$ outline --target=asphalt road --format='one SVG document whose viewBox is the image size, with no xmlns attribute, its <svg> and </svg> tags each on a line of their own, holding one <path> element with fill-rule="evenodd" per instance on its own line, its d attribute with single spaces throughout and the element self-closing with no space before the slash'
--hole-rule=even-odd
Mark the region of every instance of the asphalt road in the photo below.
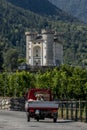
<svg viewBox="0 0 87 130">
<path fill-rule="evenodd" d="M 58 118 L 57 123 L 53 123 L 52 118 L 51 120 L 49 119 L 45 119 L 44 121 L 42 120 L 38 122 L 35 120 L 31 119 L 30 123 L 29 121 L 28 123 L 26 119 L 26 114 L 25 112 L 11 111 L 2 111 L 1 109 L 0 114 L 0 130 L 55 130 L 53 129 L 58 130 L 87 130 L 87 125 L 86 123 L 76 122 L 65 120 L 59 120 Z"/>
</svg>

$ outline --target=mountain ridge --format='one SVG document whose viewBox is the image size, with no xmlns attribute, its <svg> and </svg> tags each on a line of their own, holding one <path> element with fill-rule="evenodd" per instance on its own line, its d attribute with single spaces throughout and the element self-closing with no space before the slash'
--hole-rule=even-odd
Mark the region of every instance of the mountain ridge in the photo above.
<svg viewBox="0 0 87 130">
<path fill-rule="evenodd" d="M 65 21 L 63 20 L 70 22 L 68 21 L 73 22 L 79 21 L 79 20 L 65 12 L 60 9 L 54 5 L 50 2 L 48 1 L 50 0 L 25 0 L 27 1 L 23 0 L 13 0 L 15 1 L 11 0 L 5 0 L 8 2 L 18 7 L 20 7 L 29 11 L 33 12 L 42 16 L 48 16 L 46 17 L 51 16 L 53 19 L 55 15 L 56 16 L 56 20 L 62 20 Z"/>
<path fill-rule="evenodd" d="M 87 0 L 48 0 L 51 2 L 57 7 L 61 9 L 69 14 L 70 14 L 82 21 L 87 23 Z"/>
</svg>

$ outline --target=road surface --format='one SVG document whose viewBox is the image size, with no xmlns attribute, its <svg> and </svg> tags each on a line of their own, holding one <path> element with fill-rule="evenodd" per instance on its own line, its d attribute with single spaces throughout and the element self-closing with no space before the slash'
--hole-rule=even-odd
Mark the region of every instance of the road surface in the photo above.
<svg viewBox="0 0 87 130">
<path fill-rule="evenodd" d="M 28 122 L 26 120 L 26 114 L 25 112 L 11 111 L 4 111 L 0 110 L 0 130 L 87 130 L 87 125 L 86 123 L 76 122 L 65 120 L 59 120 L 58 118 L 57 123 L 53 123 L 52 119 L 48 119 L 42 120 L 38 122 L 36 120 L 32 119 L 30 120 L 32 121 Z"/>
</svg>

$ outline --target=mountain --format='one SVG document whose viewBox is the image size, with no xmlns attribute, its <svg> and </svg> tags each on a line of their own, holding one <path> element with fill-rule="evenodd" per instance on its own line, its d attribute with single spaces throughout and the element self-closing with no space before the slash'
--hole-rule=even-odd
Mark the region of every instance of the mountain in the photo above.
<svg viewBox="0 0 87 130">
<path fill-rule="evenodd" d="M 8 43 L 9 41 L 9 45 L 14 45 L 16 46 L 22 44 L 23 41 L 22 42 L 20 41 L 24 34 L 25 31 L 32 28 L 37 30 L 49 26 L 51 27 L 54 22 L 53 22 L 54 20 L 56 24 L 56 21 L 67 22 L 75 22 L 79 21 L 75 19 L 62 11 L 63 10 L 58 9 L 49 2 L 50 1 L 44 0 L 25 0 L 0 0 L 0 33 L 0 38 L 2 42 L 2 39 L 4 43 L 5 39 L 6 39 Z M 41 6 L 43 3 L 43 7 Z M 48 13 L 49 11 L 50 13 L 50 14 Z M 10 37 L 10 42 L 9 40 Z M 45 7 L 46 5 L 46 9 Z M 47 10 L 48 8 L 48 12 Z M 38 11 L 39 10 L 41 11 Z M 44 15 L 46 16 L 43 16 Z"/>
<path fill-rule="evenodd" d="M 61 9 L 69 14 L 73 15 L 74 16 L 82 21 L 86 22 L 87 24 L 87 0 L 48 0 L 51 2 L 55 5 L 57 5 L 55 6 Z"/>
<path fill-rule="evenodd" d="M 48 0 L 6 0 L 9 2 L 17 6 L 31 11 L 39 14 L 43 15 L 47 14 L 45 15 L 52 15 L 56 14 L 60 12 L 63 12 L 55 6 L 51 4 Z"/>
<path fill-rule="evenodd" d="M 66 13 L 60 9 L 58 8 L 50 2 L 48 1 L 50 0 L 7 0 L 7 1 L 16 6 L 19 7 L 23 8 L 23 9 L 31 11 L 42 16 L 47 16 L 48 17 L 49 16 L 53 18 L 51 19 L 54 19 L 55 17 L 53 17 L 51 16 L 56 16 L 56 17 L 56 21 L 57 20 L 69 21 L 67 22 L 71 21 L 69 22 L 77 21 L 77 19 Z"/>
</svg>

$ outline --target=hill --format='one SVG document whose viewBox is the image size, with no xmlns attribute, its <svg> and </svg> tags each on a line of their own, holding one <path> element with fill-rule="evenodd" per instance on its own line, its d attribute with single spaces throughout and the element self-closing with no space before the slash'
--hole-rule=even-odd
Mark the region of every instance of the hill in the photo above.
<svg viewBox="0 0 87 130">
<path fill-rule="evenodd" d="M 69 14 L 73 15 L 74 16 L 82 21 L 83 21 L 87 23 L 87 0 L 48 0 L 51 2 L 55 5 L 57 5 L 55 6 L 63 10 Z"/>
<path fill-rule="evenodd" d="M 19 59 L 21 58 L 25 58 L 25 47 L 26 49 L 25 42 L 25 31 L 34 30 L 40 31 L 43 28 L 47 28 L 47 27 L 63 33 L 63 39 L 61 39 L 64 45 L 64 63 L 68 64 L 77 65 L 83 65 L 83 60 L 84 62 L 87 58 L 87 50 L 86 52 L 87 47 L 86 43 L 87 39 L 87 33 L 86 35 L 87 28 L 86 26 L 78 22 L 79 21 L 75 19 L 69 15 L 60 10 L 58 8 L 57 13 L 57 15 L 52 14 L 48 15 L 48 13 L 42 13 L 42 15 L 32 11 L 29 9 L 18 6 L 10 2 L 7 2 L 7 0 L 1 0 L 0 3 L 0 46 L 0 66 L 3 66 L 10 67 L 13 62 L 16 67 L 17 67 Z M 37 7 L 43 1 L 36 0 L 39 1 L 40 3 L 37 3 Z M 18 53 L 18 57 L 15 50 L 14 52 L 12 49 L 16 49 Z M 24 5 L 24 0 L 20 0 L 23 1 L 22 5 Z M 45 8 L 45 2 L 43 7 Z M 26 1 L 30 1 L 30 0 L 26 0 Z M 16 0 L 13 1 L 17 2 Z M 32 1 L 36 1 L 34 0 L 32 0 Z M 59 14 L 58 11 L 58 9 L 59 10 Z M 53 8 L 55 7 L 54 5 Z M 16 60 L 14 59 L 17 58 Z"/>
<path fill-rule="evenodd" d="M 70 22 L 74 22 L 78 20 L 77 19 L 66 13 L 52 4 L 52 3 L 49 2 L 49 0 L 25 0 L 27 1 L 23 0 L 6 0 L 17 7 L 21 7 L 21 8 L 26 10 L 31 11 L 42 16 L 47 16 L 48 17 L 49 16 L 53 18 L 51 19 L 61 20 Z"/>
<path fill-rule="evenodd" d="M 78 21 L 67 14 L 62 12 L 62 11 L 57 9 L 57 11 L 55 10 L 54 6 L 50 9 L 49 10 L 49 6 L 51 7 L 50 3 L 48 1 L 48 10 L 51 12 L 50 15 L 49 16 L 47 12 L 43 11 L 42 15 L 40 15 L 37 13 L 31 12 L 29 8 L 27 6 L 26 10 L 25 7 L 27 3 L 28 2 L 32 3 L 31 6 L 32 7 L 36 6 L 37 7 L 33 9 L 36 10 L 37 10 L 38 7 L 40 7 L 40 9 L 38 10 L 41 10 L 41 8 L 40 4 L 44 3 L 42 11 L 45 7 L 45 4 L 47 0 L 42 0 L 40 3 L 40 0 L 13 0 L 1 0 L 0 3 L 0 26 L 1 24 L 0 31 L 0 36 L 4 43 L 5 39 L 8 43 L 9 41 L 9 45 L 14 45 L 16 46 L 21 44 L 20 40 L 24 40 L 22 38 L 26 30 L 32 29 L 32 28 L 37 30 L 42 28 L 46 28 L 47 26 L 51 27 L 53 22 L 53 21 L 70 22 L 76 22 Z M 57 14 L 58 15 L 53 15 L 51 14 L 52 12 L 56 12 Z M 37 1 L 37 4 L 33 2 Z M 24 4 L 24 8 L 20 7 L 23 6 Z M 45 14 L 44 18 L 43 15 L 43 14 Z M 21 6 L 17 6 L 20 4 Z M 37 11 L 34 12 L 38 12 L 38 11 Z M 7 2 L 8 1 L 10 2 Z M 43 1 L 45 2 L 42 2 Z M 47 5 L 46 6 L 47 8 Z M 11 40 L 8 40 L 9 39 Z"/>
<path fill-rule="evenodd" d="M 58 14 L 56 13 L 63 12 L 55 6 L 51 4 L 48 0 L 6 0 L 9 2 L 17 6 L 31 11 L 42 15 L 51 15 Z"/>
</svg>

